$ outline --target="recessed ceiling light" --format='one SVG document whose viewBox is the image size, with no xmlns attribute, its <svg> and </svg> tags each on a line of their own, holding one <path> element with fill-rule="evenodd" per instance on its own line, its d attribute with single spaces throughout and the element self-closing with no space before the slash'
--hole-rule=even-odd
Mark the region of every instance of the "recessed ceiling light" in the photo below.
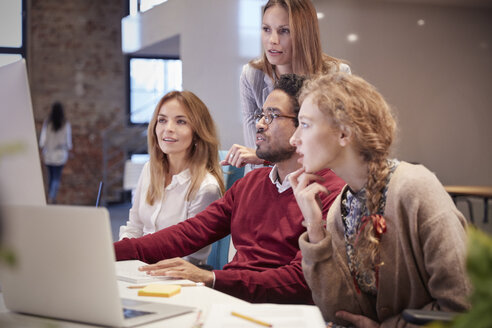
<svg viewBox="0 0 492 328">
<path fill-rule="evenodd" d="M 353 33 L 347 35 L 347 41 L 353 43 L 359 40 L 357 39 L 359 38 L 357 34 Z"/>
<path fill-rule="evenodd" d="M 320 12 L 317 12 L 317 18 L 319 19 L 323 19 L 325 17 L 324 13 Z"/>
<path fill-rule="evenodd" d="M 417 21 L 417 25 L 420 26 L 424 26 L 425 24 L 425 20 L 424 19 L 420 19 Z"/>
</svg>

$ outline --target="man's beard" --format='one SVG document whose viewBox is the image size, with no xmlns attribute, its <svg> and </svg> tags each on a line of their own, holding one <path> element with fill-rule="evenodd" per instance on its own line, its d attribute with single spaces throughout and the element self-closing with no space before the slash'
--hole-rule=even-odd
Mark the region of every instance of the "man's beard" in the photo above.
<svg viewBox="0 0 492 328">
<path fill-rule="evenodd" d="M 288 146 L 290 147 L 286 147 L 279 149 L 262 150 L 257 147 L 256 152 L 257 157 L 265 160 L 272 163 L 279 163 L 289 159 L 295 154 L 296 150 L 297 149 L 293 146 Z"/>
</svg>

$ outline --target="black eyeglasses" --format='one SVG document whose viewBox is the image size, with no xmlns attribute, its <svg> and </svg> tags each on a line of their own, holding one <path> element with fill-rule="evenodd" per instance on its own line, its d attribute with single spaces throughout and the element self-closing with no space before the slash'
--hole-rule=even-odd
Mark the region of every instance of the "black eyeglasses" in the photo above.
<svg viewBox="0 0 492 328">
<path fill-rule="evenodd" d="M 263 117 L 266 124 L 271 124 L 274 119 L 277 118 L 287 118 L 294 119 L 297 123 L 297 118 L 296 116 L 277 114 L 279 113 L 274 113 L 270 110 L 272 109 L 267 108 L 266 113 L 261 112 L 263 113 L 257 114 L 255 116 L 255 120 L 257 124 Z"/>
</svg>

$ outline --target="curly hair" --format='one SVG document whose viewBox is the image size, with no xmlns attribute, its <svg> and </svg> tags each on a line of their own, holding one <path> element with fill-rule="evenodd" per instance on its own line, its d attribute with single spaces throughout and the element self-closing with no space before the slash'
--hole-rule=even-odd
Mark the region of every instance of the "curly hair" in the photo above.
<svg viewBox="0 0 492 328">
<path fill-rule="evenodd" d="M 297 118 L 300 109 L 300 105 L 298 99 L 298 97 L 306 77 L 300 75 L 292 74 L 282 74 L 279 78 L 274 85 L 274 90 L 280 90 L 286 93 L 289 97 L 291 101 L 293 111 Z M 298 121 L 296 118 L 296 128 L 298 125 Z"/>
<path fill-rule="evenodd" d="M 321 112 L 329 116 L 335 127 L 340 129 L 343 127 L 349 129 L 352 137 L 352 144 L 367 164 L 366 203 L 369 216 L 378 214 L 382 214 L 381 203 L 389 172 L 387 158 L 396 133 L 396 121 L 393 113 L 386 101 L 376 88 L 358 76 L 338 72 L 332 74 L 315 77 L 311 80 L 306 81 L 301 91 L 300 98 L 301 103 L 309 95 Z M 372 224 L 366 224 L 360 233 L 356 247 L 356 254 L 365 270 L 378 265 L 378 251 L 379 239 L 376 235 Z"/>
</svg>

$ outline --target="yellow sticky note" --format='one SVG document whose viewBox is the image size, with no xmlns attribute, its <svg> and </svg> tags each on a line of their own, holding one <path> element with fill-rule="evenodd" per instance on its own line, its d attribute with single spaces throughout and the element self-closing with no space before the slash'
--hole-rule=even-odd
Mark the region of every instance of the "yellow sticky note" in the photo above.
<svg viewBox="0 0 492 328">
<path fill-rule="evenodd" d="M 182 286 L 176 285 L 155 284 L 151 284 L 138 291 L 138 295 L 141 296 L 145 296 L 166 297 L 170 297 L 179 293 L 180 293 L 181 287 Z"/>
</svg>

